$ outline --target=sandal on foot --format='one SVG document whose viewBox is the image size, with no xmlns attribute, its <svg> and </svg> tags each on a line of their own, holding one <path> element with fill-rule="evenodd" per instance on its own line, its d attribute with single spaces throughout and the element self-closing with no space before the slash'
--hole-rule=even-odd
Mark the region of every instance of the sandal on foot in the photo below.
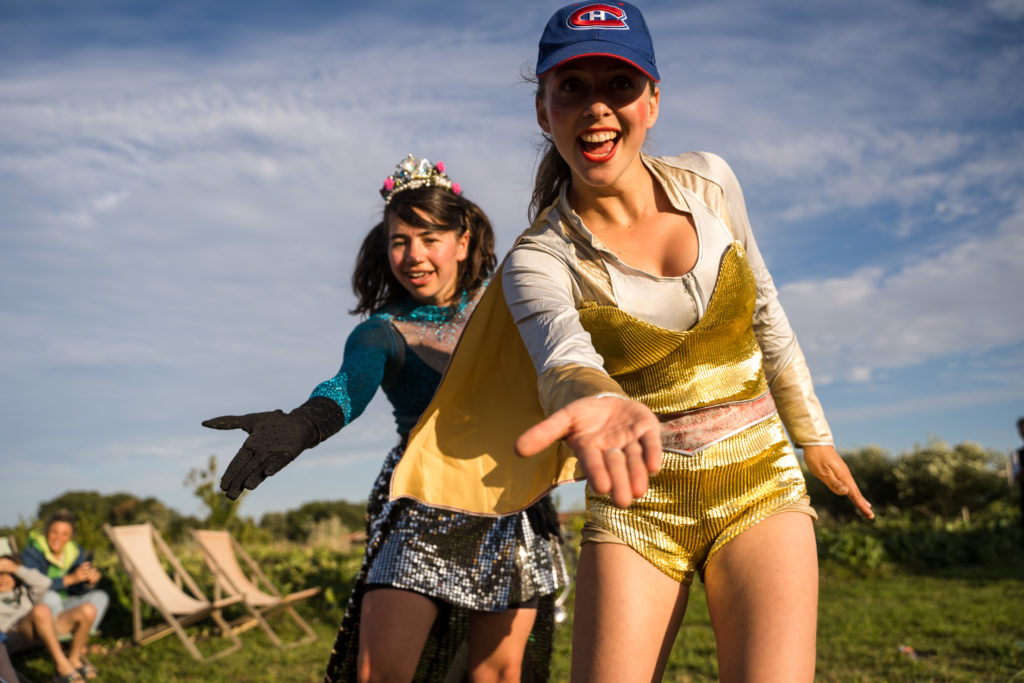
<svg viewBox="0 0 1024 683">
<path fill-rule="evenodd" d="M 77 671 L 83 680 L 92 680 L 98 678 L 98 671 L 90 662 L 83 660 L 82 665 L 77 668 Z"/>
<path fill-rule="evenodd" d="M 51 679 L 53 683 L 84 683 L 84 680 L 81 674 L 77 670 L 67 675 L 62 675 L 58 673 Z"/>
</svg>

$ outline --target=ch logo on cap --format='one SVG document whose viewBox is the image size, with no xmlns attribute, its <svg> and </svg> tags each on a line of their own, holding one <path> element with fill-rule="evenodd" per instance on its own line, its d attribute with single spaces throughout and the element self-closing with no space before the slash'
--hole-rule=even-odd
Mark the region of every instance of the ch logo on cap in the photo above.
<svg viewBox="0 0 1024 683">
<path fill-rule="evenodd" d="M 574 30 L 597 29 L 628 30 L 629 28 L 625 21 L 626 13 L 623 8 L 605 4 L 591 4 L 585 6 L 569 15 L 567 19 L 567 26 Z"/>
</svg>

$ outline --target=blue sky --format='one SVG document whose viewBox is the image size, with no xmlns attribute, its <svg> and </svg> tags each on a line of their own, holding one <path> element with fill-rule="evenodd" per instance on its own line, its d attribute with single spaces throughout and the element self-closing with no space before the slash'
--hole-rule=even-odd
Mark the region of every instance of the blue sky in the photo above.
<svg viewBox="0 0 1024 683">
<path fill-rule="evenodd" d="M 185 513 L 201 512 L 182 480 L 215 453 L 223 467 L 242 442 L 241 434 L 206 431 L 198 423 L 211 415 L 295 407 L 340 365 L 343 342 L 355 323 L 349 281 L 355 250 L 381 208 L 376 188 L 407 152 L 446 162 L 450 173 L 493 218 L 502 254 L 523 227 L 539 139 L 530 87 L 520 75 L 534 63 L 540 30 L 557 3 L 349 2 L 173 2 L 0 0 L 0 457 L 0 525 L 34 517 L 38 503 L 72 488 L 155 496 Z M 1024 405 L 1024 0 L 961 2 L 675 0 L 643 3 L 663 80 L 661 116 L 647 144 L 652 154 L 708 149 L 726 157 L 742 181 L 755 233 L 806 354 L 841 450 L 876 444 L 897 453 L 934 438 L 1006 450 L 1018 444 L 1013 424 Z M 395 435 L 387 403 L 379 396 L 359 420 L 248 495 L 241 512 L 254 516 L 317 499 L 363 500 Z M 578 485 L 561 493 L 565 506 L 579 499 Z"/>
</svg>

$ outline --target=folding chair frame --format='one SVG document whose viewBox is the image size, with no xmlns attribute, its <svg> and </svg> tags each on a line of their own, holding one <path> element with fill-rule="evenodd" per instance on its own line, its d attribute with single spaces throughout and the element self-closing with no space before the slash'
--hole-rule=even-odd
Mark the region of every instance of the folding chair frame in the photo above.
<svg viewBox="0 0 1024 683">
<path fill-rule="evenodd" d="M 244 561 L 255 581 L 250 580 L 254 587 L 278 599 L 275 603 L 264 606 L 253 605 L 245 597 L 245 591 L 243 586 L 236 585 L 223 565 L 204 544 L 199 531 L 190 530 L 215 578 L 214 597 L 219 598 L 222 593 L 240 596 L 249 613 L 233 620 L 230 624 L 235 633 L 242 633 L 257 626 L 261 627 L 273 644 L 279 648 L 288 649 L 313 642 L 319 637 L 304 619 L 298 614 L 292 605 L 320 592 L 320 586 L 309 588 L 282 596 L 280 592 L 270 581 L 258 565 L 230 533 L 223 532 L 230 541 L 231 549 L 237 557 Z M 265 618 L 283 610 L 306 635 L 292 642 L 284 643 L 267 622 Z"/>
<path fill-rule="evenodd" d="M 162 553 L 173 569 L 175 583 L 181 588 L 183 582 L 196 598 L 208 603 L 207 607 L 194 613 L 180 617 L 175 616 L 160 599 L 153 587 L 131 562 L 130 555 L 122 546 L 116 535 L 115 528 L 108 524 L 103 527 L 118 553 L 131 580 L 132 594 L 133 642 L 142 647 L 174 632 L 192 656 L 199 661 L 211 661 L 235 652 L 243 645 L 221 614 L 221 608 L 241 601 L 241 595 L 209 601 L 205 595 L 152 525 L 146 522 L 149 529 L 151 542 L 158 553 Z M 223 636 L 232 641 L 228 646 L 210 655 L 203 656 L 184 630 L 188 626 L 197 623 L 208 617 L 212 618 Z M 159 624 L 143 629 L 141 613 L 141 588 L 153 599 L 145 601 L 159 611 L 166 624 Z"/>
</svg>

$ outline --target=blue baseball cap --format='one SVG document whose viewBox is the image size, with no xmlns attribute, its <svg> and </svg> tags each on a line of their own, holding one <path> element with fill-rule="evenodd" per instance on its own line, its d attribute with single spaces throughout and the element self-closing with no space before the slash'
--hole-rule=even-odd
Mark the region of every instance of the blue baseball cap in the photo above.
<svg viewBox="0 0 1024 683">
<path fill-rule="evenodd" d="M 607 56 L 625 61 L 638 69 L 657 82 L 660 78 L 656 65 L 653 44 L 645 21 L 639 9 L 626 2 L 578 2 L 561 8 L 549 20 L 540 39 L 537 65 L 535 73 L 538 78 L 551 69 L 565 62 L 585 56 Z"/>
</svg>

